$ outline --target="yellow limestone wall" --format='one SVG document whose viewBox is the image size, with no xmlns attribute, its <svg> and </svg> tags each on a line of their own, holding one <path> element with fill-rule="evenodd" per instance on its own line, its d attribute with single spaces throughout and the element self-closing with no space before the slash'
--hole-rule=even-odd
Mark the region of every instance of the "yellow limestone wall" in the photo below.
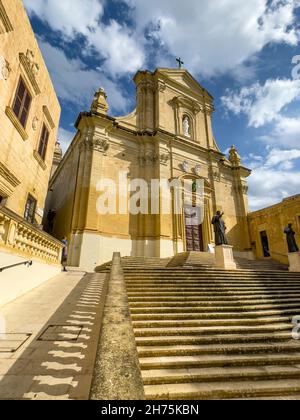
<svg viewBox="0 0 300 420">
<path fill-rule="evenodd" d="M 21 0 L 0 0 L 0 125 L 1 129 L 0 144 L 0 196 L 7 192 L 9 196 L 6 206 L 19 215 L 23 216 L 28 193 L 38 200 L 36 220 L 39 225 L 42 221 L 42 212 L 44 208 L 50 174 L 60 115 L 60 106 L 46 67 L 26 13 Z M 7 107 L 12 107 L 20 75 L 22 77 L 33 98 L 25 130 L 26 140 L 21 136 L 15 125 L 7 115 Z M 41 161 L 34 152 L 38 148 L 43 122 L 47 126 L 50 135 L 45 163 Z M 31 64 L 26 63 L 26 56 L 30 50 L 33 54 Z M 40 68 L 33 77 L 30 68 L 32 65 L 34 75 L 36 65 Z M 5 69 L 1 63 L 5 62 Z"/>
<path fill-rule="evenodd" d="M 204 231 L 205 247 L 214 241 L 212 226 L 210 222 L 213 215 L 219 209 L 224 211 L 230 241 L 237 251 L 249 252 L 250 244 L 247 222 L 248 203 L 247 194 L 247 181 L 250 171 L 242 166 L 234 167 L 219 150 L 212 133 L 213 98 L 193 78 L 186 70 L 159 69 L 155 72 L 138 72 L 134 79 L 137 87 L 137 109 L 127 117 L 112 118 L 107 115 L 107 108 L 103 91 L 100 95 L 99 111 L 85 112 L 81 113 L 76 123 L 77 133 L 69 149 L 51 181 L 51 195 L 49 199 L 49 206 L 57 210 L 54 232 L 58 239 L 66 235 L 70 242 L 69 264 L 92 271 L 97 265 L 110 260 L 113 252 L 118 251 L 124 256 L 147 256 L 168 257 L 185 250 L 185 229 L 182 216 L 166 215 L 143 215 L 133 216 L 128 214 L 100 215 L 97 211 L 97 200 L 100 194 L 97 190 L 97 185 L 101 179 L 110 179 L 118 183 L 119 172 L 125 172 L 129 181 L 140 177 L 150 183 L 152 179 L 165 179 L 169 180 L 187 178 L 204 180 L 206 199 Z M 181 119 L 185 114 L 189 114 L 192 125 L 192 134 L 190 138 L 183 135 Z M 184 161 L 188 162 L 188 171 L 184 172 L 182 165 Z M 199 172 L 194 170 L 200 164 Z"/>
<path fill-rule="evenodd" d="M 248 217 L 252 246 L 258 259 L 263 259 L 264 257 L 263 251 L 261 243 L 260 232 L 266 231 L 268 237 L 271 256 L 273 259 L 285 264 L 288 264 L 288 248 L 284 231 L 285 227 L 291 222 L 296 233 L 296 240 L 298 244 L 300 248 L 300 195 L 296 196 L 290 197 L 278 204 L 262 210 L 250 213 Z"/>
</svg>

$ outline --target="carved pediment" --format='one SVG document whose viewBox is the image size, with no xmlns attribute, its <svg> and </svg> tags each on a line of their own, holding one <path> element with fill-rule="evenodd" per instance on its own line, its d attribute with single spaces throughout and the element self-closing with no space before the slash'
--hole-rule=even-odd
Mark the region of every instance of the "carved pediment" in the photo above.
<svg viewBox="0 0 300 420">
<path fill-rule="evenodd" d="M 40 89 L 36 80 L 39 70 L 39 66 L 35 61 L 34 57 L 34 53 L 30 50 L 27 50 L 26 54 L 22 53 L 19 54 L 19 56 L 20 62 L 23 67 L 36 95 L 38 95 L 41 93 Z"/>
<path fill-rule="evenodd" d="M 201 96 L 205 95 L 212 100 L 214 99 L 212 97 L 198 82 L 187 70 L 183 69 L 176 69 L 160 68 L 156 71 L 161 75 L 162 75 L 166 84 L 171 84 L 176 85 L 176 87 L 180 89 L 180 85 L 183 89 L 183 91 L 189 90 Z"/>
</svg>

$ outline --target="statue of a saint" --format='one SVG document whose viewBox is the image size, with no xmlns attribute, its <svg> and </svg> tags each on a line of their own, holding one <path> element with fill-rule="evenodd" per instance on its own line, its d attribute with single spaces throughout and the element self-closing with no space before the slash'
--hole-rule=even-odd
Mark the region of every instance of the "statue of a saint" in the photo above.
<svg viewBox="0 0 300 420">
<path fill-rule="evenodd" d="M 291 222 L 285 229 L 284 232 L 286 235 L 289 253 L 292 253 L 299 252 L 299 249 L 297 245 L 295 237 L 295 233 L 292 227 L 293 226 Z"/>
<path fill-rule="evenodd" d="M 183 133 L 186 137 L 190 137 L 190 121 L 188 116 L 184 116 L 183 121 Z"/>
<path fill-rule="evenodd" d="M 223 245 L 227 245 L 229 244 L 226 236 L 226 229 L 227 229 L 224 221 L 222 217 L 225 214 L 218 211 L 212 220 L 212 224 L 214 225 L 215 238 L 215 242 L 216 246 Z"/>
</svg>

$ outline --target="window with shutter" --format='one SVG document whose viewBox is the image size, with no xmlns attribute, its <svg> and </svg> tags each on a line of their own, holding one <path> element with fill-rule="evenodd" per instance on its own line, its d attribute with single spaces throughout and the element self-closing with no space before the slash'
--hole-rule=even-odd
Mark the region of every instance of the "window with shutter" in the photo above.
<svg viewBox="0 0 300 420">
<path fill-rule="evenodd" d="M 20 77 L 20 79 L 15 97 L 13 107 L 13 111 L 23 127 L 24 128 L 25 128 L 28 117 L 29 112 L 32 99 L 30 93 L 29 93 L 23 80 Z"/>
<path fill-rule="evenodd" d="M 43 126 L 39 144 L 38 152 L 40 156 L 45 161 L 47 149 L 49 137 L 49 132 L 44 124 Z"/>
</svg>

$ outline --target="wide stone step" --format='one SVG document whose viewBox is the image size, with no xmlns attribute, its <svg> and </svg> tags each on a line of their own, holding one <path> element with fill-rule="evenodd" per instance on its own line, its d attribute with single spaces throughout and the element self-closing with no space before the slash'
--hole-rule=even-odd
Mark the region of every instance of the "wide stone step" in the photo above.
<svg viewBox="0 0 300 420">
<path fill-rule="evenodd" d="M 186 312 L 179 310 L 175 312 L 174 310 L 169 313 L 164 311 L 160 312 L 159 311 L 143 312 L 144 311 L 132 313 L 131 317 L 133 321 L 158 320 L 176 320 L 209 319 L 225 319 L 238 320 L 248 318 L 256 318 L 258 317 L 263 318 L 271 316 L 275 316 L 288 315 L 294 317 L 296 313 L 300 313 L 300 305 L 297 310 L 293 309 L 266 311 L 245 312 L 240 314 L 232 312 L 233 313 L 211 313 L 201 312 L 197 313 L 188 311 Z"/>
<path fill-rule="evenodd" d="M 216 284 L 212 283 L 204 285 L 198 284 L 191 287 L 200 291 L 214 292 L 219 292 L 223 290 L 225 291 L 236 292 L 240 291 L 243 292 L 247 291 L 248 292 L 254 292 L 256 291 L 263 292 L 266 290 L 266 286 L 262 285 L 250 286 L 252 285 L 243 284 L 235 285 L 237 286 L 227 285 L 225 282 L 221 284 Z M 300 292 L 300 283 L 291 286 L 287 285 L 282 286 L 282 285 L 273 284 L 272 286 L 268 286 L 268 292 L 275 291 L 289 291 Z M 181 290 L 185 288 L 185 287 L 189 288 L 190 287 L 183 284 L 182 286 L 177 288 L 175 286 L 172 290 L 176 291 L 176 289 Z M 135 290 L 142 290 L 143 286 L 138 286 Z M 162 290 L 156 293 L 163 293 L 163 290 Z"/>
<path fill-rule="evenodd" d="M 148 292 L 155 291 L 159 285 L 160 291 L 185 290 L 202 289 L 207 287 L 212 286 L 219 288 L 225 287 L 229 288 L 242 287 L 253 287 L 268 288 L 269 285 L 264 282 L 249 283 L 247 282 L 231 283 L 227 281 L 218 282 L 210 281 L 205 282 L 199 281 L 190 282 L 170 283 L 163 282 L 160 284 L 155 283 L 147 284 L 142 282 L 139 284 L 133 284 L 127 281 L 127 287 L 129 291 L 142 291 L 143 289 Z M 284 283 L 279 282 L 272 282 L 272 286 L 276 286 L 277 288 L 294 287 L 299 287 L 300 281 L 294 282 L 282 282 Z"/>
<path fill-rule="evenodd" d="M 296 297 L 300 294 L 297 291 L 297 293 L 286 291 L 273 291 L 267 292 L 269 291 L 263 292 L 259 291 L 253 292 L 239 292 L 223 291 L 221 288 L 220 291 L 212 293 L 204 291 L 201 291 L 201 297 L 210 300 L 208 299 L 218 298 L 219 300 L 226 299 L 231 300 L 235 300 L 240 298 L 243 299 L 246 297 L 250 298 L 267 297 L 265 298 L 272 297 L 277 298 L 282 296 L 285 297 Z M 131 295 L 128 291 L 128 295 L 131 298 L 137 297 L 141 297 L 140 293 L 138 296 Z M 157 296 L 157 294 L 154 294 L 147 297 L 153 297 Z M 178 298 L 178 296 L 179 292 L 176 294 Z M 195 292 L 193 295 L 197 294 Z M 161 296 L 165 296 L 164 294 Z"/>
<path fill-rule="evenodd" d="M 267 305 L 278 304 L 292 304 L 296 303 L 298 308 L 300 304 L 300 299 L 281 299 L 276 300 L 271 299 L 267 300 L 265 299 L 252 301 L 252 300 L 247 301 L 243 302 L 243 300 L 238 298 L 234 301 L 224 303 L 224 301 L 212 300 L 209 301 L 195 298 L 194 299 L 183 299 L 183 301 L 173 300 L 156 300 L 143 302 L 141 301 L 129 301 L 132 308 L 137 308 L 139 304 L 144 305 L 141 307 L 153 307 L 158 306 L 161 304 L 167 306 L 171 306 L 177 303 L 179 308 L 181 304 L 187 307 L 205 308 L 209 309 L 216 308 L 216 312 L 220 311 L 224 311 L 229 308 L 234 308 L 233 312 L 240 308 L 255 308 L 256 311 L 262 308 Z"/>
<path fill-rule="evenodd" d="M 146 399 L 151 400 L 199 400 L 240 399 L 260 397 L 278 397 L 300 395 L 300 383 L 299 379 L 285 381 L 285 380 L 255 381 L 250 381 L 246 382 L 240 381 L 227 383 L 222 381 L 214 383 L 207 382 L 199 383 L 193 383 L 158 385 L 149 385 L 144 387 L 145 391 Z"/>
<path fill-rule="evenodd" d="M 188 273 L 186 274 L 195 273 L 204 273 L 202 272 L 211 273 L 231 274 L 241 273 L 239 274 L 248 273 L 261 273 L 266 274 L 270 273 L 271 274 L 275 273 L 280 274 L 284 276 L 291 274 L 287 271 L 275 270 L 246 269 L 228 270 L 224 271 L 223 269 L 219 268 L 214 268 L 206 266 L 196 267 L 188 266 L 190 267 L 181 267 L 173 268 L 161 266 L 151 267 L 143 266 L 145 267 L 140 268 L 140 271 L 144 271 L 150 274 L 153 272 L 157 272 L 159 271 L 163 273 Z M 127 265 L 129 271 L 129 266 Z"/>
<path fill-rule="evenodd" d="M 139 346 L 146 346 L 179 345 L 220 345 L 231 344 L 254 343 L 254 344 L 261 343 L 290 342 L 291 338 L 291 332 L 289 331 L 272 332 L 256 334 L 254 333 L 248 333 L 243 335 L 231 334 L 223 334 L 219 335 L 218 333 L 210 336 L 185 335 L 151 336 L 146 336 L 136 337 L 136 344 Z"/>
<path fill-rule="evenodd" d="M 222 381 L 226 382 L 231 381 L 254 381 L 288 379 L 300 379 L 300 367 L 288 366 L 265 366 L 263 367 L 249 367 L 237 368 L 239 367 L 224 368 L 220 367 L 216 368 L 204 368 L 200 369 L 196 368 L 186 369 L 169 369 L 143 370 L 142 375 L 143 381 L 145 385 L 172 384 L 199 382 L 215 382 Z"/>
<path fill-rule="evenodd" d="M 183 335 L 196 335 L 201 336 L 205 335 L 238 334 L 236 335 L 244 334 L 253 333 L 251 334 L 285 331 L 292 331 L 292 326 L 290 323 L 286 324 L 282 323 L 282 324 L 269 325 L 261 326 L 247 326 L 247 329 L 243 326 L 230 326 L 198 327 L 178 327 L 146 328 L 134 328 L 134 332 L 136 337 L 154 336 Z"/>
<path fill-rule="evenodd" d="M 272 353 L 289 353 L 300 352 L 300 344 L 295 340 L 283 343 L 243 343 L 212 345 L 197 345 L 189 344 L 172 345 L 165 343 L 165 346 L 138 346 L 138 355 L 143 358 L 148 357 L 182 356 L 207 355 L 217 354 L 222 355 L 235 355 L 258 354 L 263 353 L 267 354 Z"/>
<path fill-rule="evenodd" d="M 223 320 L 219 319 L 193 320 L 194 319 L 186 320 L 160 320 L 150 321 L 152 320 L 133 321 L 133 328 L 171 328 L 194 327 L 227 326 L 241 326 L 248 327 L 246 326 L 266 325 L 270 325 L 282 323 L 291 323 L 293 317 L 279 316 L 281 317 L 258 318 L 260 317 L 254 318 L 234 319 L 227 319 Z"/>
<path fill-rule="evenodd" d="M 157 292 L 161 293 L 166 292 L 170 292 L 201 291 L 210 291 L 214 290 L 218 292 L 222 290 L 222 289 L 232 291 L 238 290 L 242 291 L 257 290 L 269 292 L 273 290 L 284 291 L 300 290 L 300 281 L 296 284 L 289 284 L 285 282 L 284 284 L 278 284 L 273 282 L 271 286 L 266 285 L 260 282 L 260 283 L 251 285 L 242 282 L 237 284 L 230 284 L 226 282 L 216 283 L 212 281 L 207 284 L 203 284 L 199 282 L 192 283 L 168 284 L 163 284 L 159 285 L 155 284 L 147 285 L 142 283 L 138 285 L 127 283 L 126 287 L 127 287 L 128 292 L 135 293 L 141 292 L 150 293 Z"/>
<path fill-rule="evenodd" d="M 233 281 L 238 280 L 257 280 L 260 278 L 270 281 L 273 279 L 276 281 L 285 279 L 290 280 L 299 281 L 299 273 L 291 272 L 283 273 L 285 274 L 275 272 L 271 273 L 263 272 L 264 273 L 254 272 L 242 272 L 227 273 L 221 272 L 217 273 L 199 272 L 194 271 L 182 273 L 171 273 L 161 272 L 149 273 L 144 270 L 140 272 L 136 270 L 129 273 L 125 273 L 126 279 L 134 281 L 138 281 L 144 278 L 143 276 L 147 275 L 145 282 L 155 281 L 159 281 L 161 279 L 165 279 L 166 281 L 170 281 L 170 278 L 177 280 L 187 280 L 203 279 L 203 280 L 212 278 L 216 279 L 216 281 L 220 280 L 225 279 Z"/>
<path fill-rule="evenodd" d="M 202 312 L 213 313 L 217 312 L 221 313 L 234 312 L 244 312 L 260 310 L 287 309 L 292 308 L 299 309 L 299 303 L 292 303 L 284 302 L 280 304 L 275 304 L 247 305 L 239 306 L 241 305 L 229 306 L 228 305 L 220 306 L 199 305 L 199 302 L 195 301 L 186 301 L 182 302 L 180 301 L 174 302 L 170 301 L 168 302 L 137 302 L 139 303 L 132 302 L 130 305 L 132 313 L 137 309 L 139 312 L 143 307 L 147 311 L 151 312 L 154 310 L 162 310 L 162 312 L 169 312 L 173 310 L 173 307 L 179 311 L 183 308 L 187 309 L 194 312 Z"/>
<path fill-rule="evenodd" d="M 187 299 L 197 298 L 204 302 L 209 302 L 214 301 L 220 303 L 225 303 L 232 304 L 238 301 L 240 301 L 253 304 L 258 303 L 263 303 L 265 300 L 267 303 L 279 300 L 285 300 L 293 299 L 298 297 L 298 295 L 287 293 L 269 294 L 258 294 L 253 295 L 246 294 L 247 298 L 243 295 L 214 295 L 215 296 L 207 295 L 203 296 L 202 294 L 182 295 Z M 131 302 L 136 302 L 140 301 L 140 296 L 136 296 L 129 294 L 128 295 Z M 146 296 L 148 297 L 154 299 L 149 302 L 156 301 L 157 294 L 152 296 Z M 176 297 L 168 294 L 169 295 L 157 295 L 160 297 Z M 178 294 L 176 296 L 178 299 Z M 136 300 L 137 297 L 139 300 Z"/>
<path fill-rule="evenodd" d="M 170 275 L 168 278 L 160 275 L 154 277 L 145 278 L 145 274 L 142 273 L 134 278 L 127 278 L 126 280 L 128 284 L 138 284 L 147 286 L 149 284 L 155 285 L 159 284 L 164 285 L 173 284 L 184 285 L 194 283 L 201 283 L 209 285 L 210 281 L 216 284 L 227 282 L 233 284 L 251 284 L 251 285 L 255 283 L 262 284 L 276 285 L 277 283 L 292 284 L 299 285 L 300 278 L 295 276 L 285 277 L 266 276 L 260 279 L 262 280 L 258 282 L 258 276 L 252 277 L 239 276 L 233 277 L 220 276 L 214 275 L 210 276 L 204 275 L 191 276 L 187 277 L 181 276 L 174 276 L 172 282 L 172 278 Z"/>
<path fill-rule="evenodd" d="M 299 293 L 299 289 L 297 285 L 298 292 L 290 289 L 292 288 L 284 289 L 279 286 L 275 289 L 266 289 L 259 288 L 259 290 L 256 290 L 252 287 L 242 288 L 238 291 L 231 287 L 225 287 L 222 285 L 217 286 L 219 287 L 214 287 L 215 290 L 211 290 L 209 286 L 202 287 L 202 286 L 194 287 L 196 286 L 183 286 L 179 287 L 167 288 L 161 287 L 159 292 L 157 292 L 158 287 L 146 288 L 145 289 L 141 286 L 135 287 L 127 287 L 128 293 L 133 293 L 137 295 L 143 292 L 152 294 L 172 292 L 176 291 L 177 293 L 181 293 L 181 291 L 191 292 L 191 291 L 200 293 L 206 296 L 212 296 L 212 291 L 215 291 L 216 295 L 222 295 L 224 296 L 240 294 L 245 296 L 246 294 L 255 295 L 262 294 L 267 296 L 273 294 L 275 295 L 280 293 L 289 294 Z"/>
<path fill-rule="evenodd" d="M 217 295 L 216 297 L 204 298 L 200 295 L 195 294 L 193 295 L 182 295 L 181 301 L 185 302 L 188 301 L 199 302 L 200 306 L 202 304 L 212 305 L 210 304 L 229 306 L 234 304 L 238 305 L 255 304 L 266 304 L 271 303 L 292 302 L 296 302 L 300 300 L 300 294 L 296 298 L 294 294 L 285 296 L 281 294 L 281 298 L 273 296 L 261 297 L 243 298 L 240 296 L 236 296 L 232 298 L 227 300 L 223 297 L 220 299 Z M 146 297 L 143 299 L 140 297 L 135 297 L 129 296 L 129 302 L 137 303 L 140 302 L 169 302 L 178 301 L 178 295 L 174 296 L 162 296 L 158 296 Z"/>
<path fill-rule="evenodd" d="M 223 285 L 218 286 L 220 287 L 211 286 L 205 287 L 201 287 L 201 285 L 198 289 L 198 293 L 203 293 L 201 292 L 209 293 L 213 294 L 214 292 L 218 293 L 223 292 L 224 295 L 228 292 L 233 293 L 246 292 L 253 293 L 257 292 L 264 293 L 265 289 L 266 288 L 262 286 L 260 287 L 257 286 L 253 287 L 246 286 L 242 287 L 234 287 Z M 288 292 L 299 293 L 300 295 L 300 287 L 298 286 L 285 287 L 279 286 L 268 287 L 269 292 Z M 157 292 L 156 295 L 159 295 L 160 292 Z"/>
<path fill-rule="evenodd" d="M 300 362 L 300 352 L 297 353 L 269 354 L 260 355 L 262 354 L 234 355 L 215 355 L 187 356 L 151 357 L 139 358 L 141 370 L 160 369 L 196 368 L 205 367 L 203 368 L 214 367 L 230 367 L 263 366 L 274 365 L 278 366 L 283 365 L 287 366 L 298 365 Z"/>
</svg>

